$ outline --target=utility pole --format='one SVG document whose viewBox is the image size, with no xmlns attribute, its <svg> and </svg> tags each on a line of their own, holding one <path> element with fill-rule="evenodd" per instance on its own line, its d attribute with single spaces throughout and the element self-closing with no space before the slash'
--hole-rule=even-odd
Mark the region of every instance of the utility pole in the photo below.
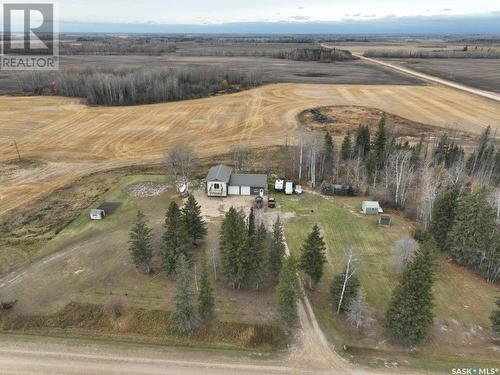
<svg viewBox="0 0 500 375">
<path fill-rule="evenodd" d="M 21 161 L 21 158 L 17 143 L 15 139 L 13 139 L 14 144 L 18 157 L 19 161 Z"/>
</svg>

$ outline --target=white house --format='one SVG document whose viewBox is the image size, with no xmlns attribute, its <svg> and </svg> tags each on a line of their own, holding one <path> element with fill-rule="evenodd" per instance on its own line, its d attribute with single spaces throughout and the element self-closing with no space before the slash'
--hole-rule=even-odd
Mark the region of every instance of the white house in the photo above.
<svg viewBox="0 0 500 375">
<path fill-rule="evenodd" d="M 208 196 L 219 197 L 225 197 L 229 195 L 258 195 L 263 196 L 267 194 L 267 175 L 263 174 L 232 174 L 232 168 L 224 165 L 219 165 L 213 167 L 210 169 L 206 179 L 206 192 Z"/>
<path fill-rule="evenodd" d="M 226 197 L 228 194 L 228 187 L 232 172 L 232 168 L 224 165 L 218 165 L 211 168 L 208 173 L 206 180 L 206 192 L 208 196 L 219 197 Z"/>
<path fill-rule="evenodd" d="M 365 215 L 376 215 L 383 212 L 382 208 L 380 206 L 378 201 L 363 201 L 362 204 L 362 210 Z"/>
</svg>

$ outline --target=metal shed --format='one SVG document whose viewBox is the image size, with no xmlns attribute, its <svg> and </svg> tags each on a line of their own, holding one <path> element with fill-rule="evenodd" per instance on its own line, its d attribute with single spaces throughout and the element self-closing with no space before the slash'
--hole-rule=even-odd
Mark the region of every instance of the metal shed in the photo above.
<svg viewBox="0 0 500 375">
<path fill-rule="evenodd" d="M 380 206 L 378 201 L 363 201 L 362 204 L 362 212 L 366 215 L 376 215 L 383 212 L 382 208 Z"/>
</svg>

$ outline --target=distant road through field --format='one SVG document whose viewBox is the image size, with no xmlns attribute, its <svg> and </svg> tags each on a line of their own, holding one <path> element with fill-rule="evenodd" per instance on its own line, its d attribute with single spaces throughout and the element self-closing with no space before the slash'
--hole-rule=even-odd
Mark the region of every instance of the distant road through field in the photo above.
<svg viewBox="0 0 500 375">
<path fill-rule="evenodd" d="M 352 54 L 363 60 L 380 65 L 426 80 L 461 90 L 493 100 L 500 102 L 500 94 L 475 88 L 454 82 L 447 80 L 434 76 L 403 67 L 387 62 L 371 58 L 369 58 L 359 54 Z"/>
</svg>

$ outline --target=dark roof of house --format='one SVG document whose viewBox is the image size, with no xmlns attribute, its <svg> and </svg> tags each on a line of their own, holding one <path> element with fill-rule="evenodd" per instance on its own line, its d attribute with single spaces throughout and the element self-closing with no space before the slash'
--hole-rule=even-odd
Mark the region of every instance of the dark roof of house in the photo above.
<svg viewBox="0 0 500 375">
<path fill-rule="evenodd" d="M 267 188 L 267 175 L 263 174 L 232 174 L 230 180 L 229 185 L 234 186 L 246 186 L 263 188 Z"/>
<path fill-rule="evenodd" d="M 207 181 L 216 181 L 228 183 L 231 177 L 232 172 L 232 168 L 225 165 L 219 165 L 212 167 L 209 171 L 207 177 Z"/>
</svg>

